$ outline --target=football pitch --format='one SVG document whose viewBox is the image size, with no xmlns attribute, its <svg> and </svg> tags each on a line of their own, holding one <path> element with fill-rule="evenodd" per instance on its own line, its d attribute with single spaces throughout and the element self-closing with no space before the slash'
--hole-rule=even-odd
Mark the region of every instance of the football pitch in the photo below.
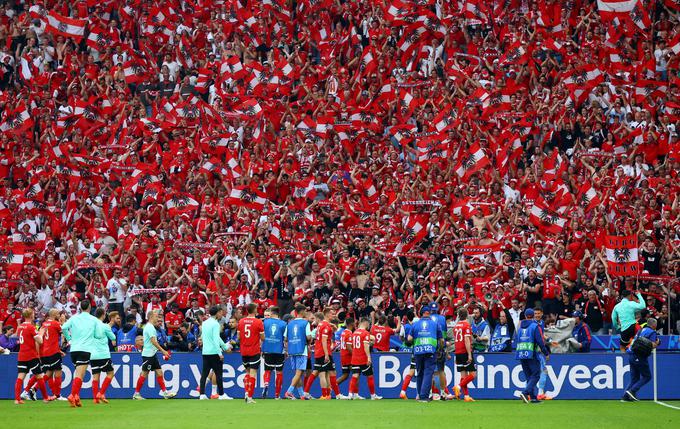
<svg viewBox="0 0 680 429">
<path fill-rule="evenodd" d="M 633 403 L 622 403 L 618 401 L 550 401 L 540 404 L 525 404 L 520 401 L 478 401 L 470 404 L 458 401 L 424 403 L 398 400 L 366 401 L 290 401 L 258 400 L 256 404 L 247 405 L 242 401 L 155 400 L 137 401 L 112 399 L 108 405 L 95 405 L 89 400 L 84 400 L 82 408 L 72 410 L 67 402 L 28 402 L 21 406 L 14 405 L 12 401 L 0 401 L 0 415 L 9 428 L 83 428 L 90 429 L 123 427 L 192 429 L 230 427 L 263 429 L 271 427 L 292 428 L 430 428 L 434 427 L 497 428 L 518 427 L 563 428 L 567 427 L 637 429 L 641 427 L 670 428 L 680 427 L 680 409 L 673 409 L 648 401 Z M 680 408 L 680 401 L 668 401 L 667 404 Z"/>
</svg>

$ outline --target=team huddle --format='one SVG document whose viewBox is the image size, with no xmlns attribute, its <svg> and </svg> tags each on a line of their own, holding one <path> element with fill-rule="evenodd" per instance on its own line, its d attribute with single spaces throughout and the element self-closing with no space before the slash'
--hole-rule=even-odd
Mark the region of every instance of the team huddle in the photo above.
<svg viewBox="0 0 680 429">
<path fill-rule="evenodd" d="M 278 306 L 266 310 L 264 319 L 257 318 L 257 305 L 250 304 L 246 307 L 247 315 L 239 320 L 237 330 L 245 375 L 243 380 L 246 403 L 253 403 L 258 372 L 264 360 L 264 382 L 261 397 L 270 397 L 270 384 L 273 375 L 274 399 L 304 400 L 313 399 L 309 392 L 317 378 L 321 388 L 320 400 L 341 399 L 365 400 L 359 393 L 360 376 L 364 377 L 372 400 L 383 399 L 376 394 L 371 352 L 390 351 L 390 337 L 398 333 L 403 341 L 413 349 L 410 371 L 404 379 L 400 395 L 404 400 L 412 378 L 417 375 L 417 399 L 424 401 L 457 398 L 472 401 L 466 385 L 476 377 L 472 349 L 471 330 L 466 309 L 459 309 L 459 321 L 449 330 L 445 318 L 437 313 L 436 305 L 422 307 L 419 319 L 409 312 L 404 324 L 392 329 L 383 317 L 372 326 L 367 318 L 338 320 L 334 310 L 330 307 L 319 313 L 309 313 L 304 305 L 297 305 L 293 313 L 280 319 Z M 91 315 L 90 301 L 81 301 L 79 313 L 64 322 L 56 310 L 50 311 L 38 330 L 35 325 L 35 313 L 30 308 L 23 311 L 24 322 L 18 328 L 19 343 L 18 374 L 15 386 L 15 404 L 21 404 L 39 391 L 44 401 L 66 400 L 74 407 L 82 407 L 80 395 L 84 377 L 89 367 L 92 373 L 92 396 L 95 403 L 108 403 L 106 392 L 114 375 L 110 351 L 117 344 L 112 327 L 121 321 L 118 312 L 107 313 L 99 307 Z M 224 392 L 222 377 L 223 352 L 231 350 L 231 346 L 222 339 L 220 321 L 225 315 L 221 306 L 213 306 L 201 325 L 200 341 L 203 364 L 198 390 L 202 401 L 209 398 L 205 393 L 207 382 L 212 382 L 213 392 L 210 398 L 224 400 L 233 399 Z M 176 394 L 167 390 L 158 356 L 168 359 L 171 355 L 158 343 L 157 330 L 163 322 L 157 312 L 151 312 L 143 329 L 142 370 L 137 380 L 133 399 L 142 400 L 141 391 L 150 372 L 154 371 L 161 398 L 170 399 Z M 61 397 L 63 349 L 68 347 L 74 370 L 71 394 L 65 398 Z M 452 392 L 448 389 L 444 367 L 453 352 L 461 379 Z M 287 358 L 295 376 L 282 396 L 284 365 Z M 333 353 L 339 351 L 341 374 L 338 378 Z M 341 392 L 340 385 L 348 380 L 347 394 Z M 33 374 L 24 388 L 24 379 L 28 373 Z"/>
</svg>

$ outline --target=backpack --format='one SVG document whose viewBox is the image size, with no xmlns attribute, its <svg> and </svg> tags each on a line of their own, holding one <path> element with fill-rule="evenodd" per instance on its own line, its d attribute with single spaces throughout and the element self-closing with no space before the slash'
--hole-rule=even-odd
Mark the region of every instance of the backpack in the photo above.
<svg viewBox="0 0 680 429">
<path fill-rule="evenodd" d="M 631 346 L 631 349 L 635 355 L 641 358 L 646 358 L 650 356 L 654 347 L 653 341 L 645 337 L 639 336 L 635 338 L 635 339 Z"/>
</svg>

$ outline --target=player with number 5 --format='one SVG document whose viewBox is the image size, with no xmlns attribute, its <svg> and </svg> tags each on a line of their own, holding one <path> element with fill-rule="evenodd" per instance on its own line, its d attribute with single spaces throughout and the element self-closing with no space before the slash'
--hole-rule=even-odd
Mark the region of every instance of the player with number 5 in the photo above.
<svg viewBox="0 0 680 429">
<path fill-rule="evenodd" d="M 245 398 L 246 403 L 254 403 L 253 396 L 257 378 L 257 371 L 260 365 L 261 355 L 261 345 L 265 335 L 264 330 L 264 325 L 261 319 L 256 318 L 257 308 L 256 304 L 251 303 L 247 307 L 247 311 L 248 315 L 240 320 L 238 324 L 238 336 L 241 346 L 242 361 L 246 373 L 244 379 Z"/>
</svg>

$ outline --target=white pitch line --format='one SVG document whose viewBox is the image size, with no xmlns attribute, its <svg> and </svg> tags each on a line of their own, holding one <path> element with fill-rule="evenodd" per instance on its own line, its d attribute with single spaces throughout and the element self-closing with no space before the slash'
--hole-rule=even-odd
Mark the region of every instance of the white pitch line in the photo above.
<svg viewBox="0 0 680 429">
<path fill-rule="evenodd" d="M 655 401 L 655 403 L 666 407 L 678 410 L 680 410 L 680 407 L 675 406 L 667 404 L 663 402 L 659 401 Z"/>
</svg>

